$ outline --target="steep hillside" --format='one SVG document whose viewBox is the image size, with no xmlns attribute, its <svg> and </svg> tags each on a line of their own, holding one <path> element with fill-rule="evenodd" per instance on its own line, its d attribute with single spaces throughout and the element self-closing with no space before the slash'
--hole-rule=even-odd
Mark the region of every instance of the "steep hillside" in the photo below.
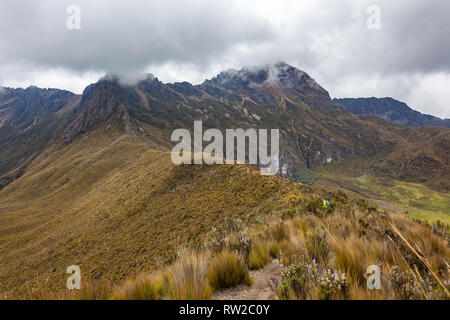
<svg viewBox="0 0 450 320">
<path fill-rule="evenodd" d="M 81 267 L 86 277 L 119 281 L 138 272 L 154 268 L 158 262 L 169 262 L 173 260 L 176 248 L 181 244 L 203 245 L 205 236 L 212 226 L 221 226 L 236 218 L 257 223 L 289 206 L 289 198 L 307 197 L 311 189 L 274 177 L 261 177 L 257 171 L 250 172 L 246 166 L 187 166 L 175 167 L 170 160 L 170 154 L 149 149 L 146 144 L 120 132 L 116 126 L 111 126 L 105 134 L 106 125 L 82 136 L 66 147 L 62 144 L 54 145 L 36 158 L 23 176 L 3 189 L 0 194 L 0 274 L 1 292 L 10 296 L 27 295 L 44 284 L 50 289 L 61 288 L 66 278 L 65 269 L 74 263 Z"/>
<path fill-rule="evenodd" d="M 51 141 L 56 141 L 63 131 L 68 119 L 79 103 L 80 97 L 70 92 L 56 89 L 41 89 L 34 87 L 30 87 L 26 89 L 15 89 L 3 88 L 0 91 L 0 188 L 7 184 L 22 174 L 29 162 Z M 4 175 L 14 169 L 16 170 L 9 175 Z"/>
<path fill-rule="evenodd" d="M 430 126 L 440 126 L 450 128 L 450 119 L 440 119 L 440 118 L 418 112 L 409 107 L 406 103 L 390 98 L 350 98 L 334 99 L 335 102 L 344 106 L 349 112 L 360 115 L 374 115 L 396 123 L 403 124 L 411 127 Z"/>
<path fill-rule="evenodd" d="M 378 263 L 386 271 L 387 297 L 409 299 L 413 298 L 444 299 L 446 294 L 439 287 L 439 281 L 449 276 L 445 263 L 449 255 L 446 239 L 447 229 L 439 224 L 432 227 L 378 210 L 366 201 L 349 198 L 341 192 L 314 191 L 310 187 L 275 176 L 261 176 L 257 169 L 244 165 L 172 165 L 169 153 L 152 150 L 140 139 L 124 134 L 117 125 L 106 123 L 78 136 L 70 145 L 55 144 L 35 159 L 23 176 L 0 191 L 0 298 L 156 299 L 163 296 L 174 299 L 211 298 L 212 287 L 219 291 L 225 284 L 211 280 L 216 271 L 219 278 L 232 271 L 220 266 L 222 257 L 231 257 L 242 271 L 262 268 L 275 257 L 284 265 L 281 283 L 274 284 L 272 296 L 288 299 L 365 299 L 382 298 L 381 294 L 366 292 L 364 276 L 367 265 Z M 68 292 L 64 286 L 67 278 L 66 267 L 74 264 L 80 266 L 82 273 L 82 291 Z M 347 277 L 339 290 L 330 290 L 321 286 L 319 277 L 327 277 L 327 269 Z M 315 267 L 317 275 L 308 274 L 303 290 L 299 290 L 289 272 Z M 411 254 L 402 237 L 417 245 L 430 267 Z M 408 272 L 413 264 L 424 279 L 418 284 Z M 322 199 L 330 199 L 330 208 L 322 208 Z M 195 249 L 197 254 L 179 250 L 184 247 Z M 426 293 L 422 293 L 417 286 L 427 285 Z M 190 283 L 193 273 L 199 274 L 194 283 Z M 395 282 L 400 275 L 405 284 Z M 157 283 L 162 271 L 162 284 Z M 228 252 L 237 245 L 238 251 Z M 231 283 L 239 284 L 244 278 Z"/>
</svg>

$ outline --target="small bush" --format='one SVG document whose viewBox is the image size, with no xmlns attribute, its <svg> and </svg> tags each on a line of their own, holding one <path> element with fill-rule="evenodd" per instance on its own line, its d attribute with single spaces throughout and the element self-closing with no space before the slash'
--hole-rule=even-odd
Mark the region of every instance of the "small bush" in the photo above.
<svg viewBox="0 0 450 320">
<path fill-rule="evenodd" d="M 207 275 L 210 285 L 216 290 L 228 288 L 243 283 L 250 285 L 251 283 L 250 277 L 248 271 L 244 258 L 235 252 L 223 251 L 216 256 L 209 265 Z"/>
<path fill-rule="evenodd" d="M 260 240 L 256 240 L 252 246 L 252 249 L 249 256 L 249 266 L 251 270 L 254 270 L 259 269 L 265 266 L 270 260 L 270 254 L 269 249 L 265 241 Z"/>
<path fill-rule="evenodd" d="M 278 295 L 281 300 L 290 300 L 291 297 L 290 290 L 291 292 L 290 287 L 287 281 L 285 280 L 283 280 L 279 289 Z"/>
<path fill-rule="evenodd" d="M 281 216 L 282 220 L 287 220 L 293 218 L 297 211 L 295 210 L 297 209 L 291 208 L 289 209 L 287 209 L 282 212 Z"/>
<path fill-rule="evenodd" d="M 360 285 L 364 285 L 366 281 L 364 277 L 365 272 L 367 267 L 366 256 L 366 252 L 367 248 L 362 240 L 353 235 L 352 235 L 347 238 L 340 238 L 336 237 L 331 241 L 331 245 L 335 254 L 336 266 L 341 270 L 345 271 L 352 280 L 357 281 Z"/>
<path fill-rule="evenodd" d="M 291 180 L 297 182 L 305 183 L 309 185 L 315 184 L 313 183 L 320 178 L 320 175 L 306 168 L 302 167 L 290 177 Z"/>
<path fill-rule="evenodd" d="M 336 202 L 339 202 L 344 204 L 348 203 L 349 200 L 348 197 L 344 191 L 340 189 L 338 189 L 334 194 L 334 198 Z"/>
<path fill-rule="evenodd" d="M 320 199 L 318 198 L 314 198 L 316 199 L 311 200 L 304 205 L 303 207 L 304 211 L 312 213 L 317 214 L 320 212 L 322 205 L 322 203 Z"/>
<path fill-rule="evenodd" d="M 365 212 L 376 212 L 377 210 L 376 206 L 375 206 L 367 201 L 369 200 L 363 199 L 362 198 L 357 200 L 357 205 L 360 211 Z"/>
<path fill-rule="evenodd" d="M 338 271 L 327 269 L 319 280 L 319 299 L 321 300 L 340 299 L 338 298 L 345 299 L 347 296 L 347 286 L 346 281 L 345 274 Z"/>
</svg>

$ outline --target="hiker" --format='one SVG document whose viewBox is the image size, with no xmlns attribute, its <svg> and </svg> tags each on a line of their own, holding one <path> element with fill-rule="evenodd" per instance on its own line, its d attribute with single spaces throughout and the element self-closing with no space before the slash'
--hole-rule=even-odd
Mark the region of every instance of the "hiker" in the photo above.
<svg viewBox="0 0 450 320">
<path fill-rule="evenodd" d="M 323 200 L 323 206 L 321 207 L 326 208 L 328 208 L 330 206 L 330 202 L 327 200 Z"/>
</svg>

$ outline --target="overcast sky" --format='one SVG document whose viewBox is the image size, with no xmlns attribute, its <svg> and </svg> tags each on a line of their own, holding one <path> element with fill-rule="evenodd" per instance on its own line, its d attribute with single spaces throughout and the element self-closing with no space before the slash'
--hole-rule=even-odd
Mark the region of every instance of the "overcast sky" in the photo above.
<svg viewBox="0 0 450 320">
<path fill-rule="evenodd" d="M 225 69 L 284 61 L 308 73 L 334 97 L 390 96 L 406 102 L 417 111 L 450 118 L 450 0 L 372 0 L 295 0 L 291 1 L 233 0 L 100 0 L 91 1 L 71 0 L 1 0 L 0 15 L 0 85 L 15 87 L 37 86 L 62 88 L 81 93 L 86 85 L 97 81 L 105 72 L 118 72 L 132 75 L 151 72 L 164 82 L 185 81 L 199 83 Z M 75 16 L 67 13 L 68 5 L 77 5 L 80 9 L 80 29 L 67 29 L 67 20 Z M 367 20 L 372 17 L 373 11 L 366 13 L 370 4 L 380 7 L 381 29 L 368 29 Z"/>
</svg>

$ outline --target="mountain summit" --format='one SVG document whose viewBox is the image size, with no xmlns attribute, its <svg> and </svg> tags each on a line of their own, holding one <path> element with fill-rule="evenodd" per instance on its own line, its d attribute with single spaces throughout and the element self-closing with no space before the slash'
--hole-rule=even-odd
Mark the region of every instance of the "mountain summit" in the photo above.
<svg viewBox="0 0 450 320">
<path fill-rule="evenodd" d="M 221 85 L 232 90 L 244 86 L 252 87 L 257 86 L 267 87 L 274 86 L 279 86 L 291 89 L 305 92 L 307 90 L 315 90 L 324 94 L 328 94 L 328 92 L 320 86 L 306 73 L 284 62 L 280 62 L 275 64 L 268 64 L 263 66 L 245 67 L 239 70 L 230 69 L 221 73 L 210 80 L 205 81 L 204 84 L 213 83 L 217 85 Z"/>
</svg>

